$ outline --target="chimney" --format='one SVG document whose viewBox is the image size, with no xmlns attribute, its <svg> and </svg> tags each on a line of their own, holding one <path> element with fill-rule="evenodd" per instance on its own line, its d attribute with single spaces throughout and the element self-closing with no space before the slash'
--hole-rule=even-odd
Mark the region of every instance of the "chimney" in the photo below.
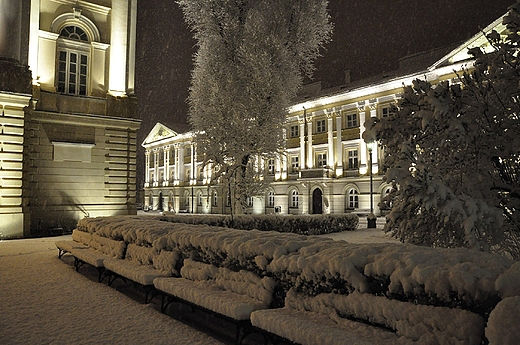
<svg viewBox="0 0 520 345">
<path fill-rule="evenodd" d="M 350 84 L 351 80 L 351 71 L 352 70 L 348 69 L 346 71 L 345 69 L 344 78 L 344 84 L 346 85 Z"/>
</svg>

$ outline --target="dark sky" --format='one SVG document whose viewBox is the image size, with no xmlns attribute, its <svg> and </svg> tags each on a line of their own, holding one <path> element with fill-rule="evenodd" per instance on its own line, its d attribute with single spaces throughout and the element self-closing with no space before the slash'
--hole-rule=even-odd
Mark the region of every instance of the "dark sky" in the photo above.
<svg viewBox="0 0 520 345">
<path fill-rule="evenodd" d="M 314 80 L 321 80 L 326 88 L 343 84 L 345 70 L 350 70 L 352 81 L 394 70 L 398 67 L 398 59 L 404 56 L 464 41 L 505 13 L 514 0 L 329 0 L 329 9 L 335 29 L 332 39 L 323 52 L 323 57 L 316 62 L 317 69 Z M 139 105 L 139 116 L 143 121 L 138 137 L 138 176 L 141 176 L 144 166 L 141 158 L 145 155 L 140 145 L 157 121 L 180 133 L 189 130 L 186 120 L 188 90 L 195 42 L 184 21 L 182 13 L 174 0 L 142 0 L 138 4 L 136 67 L 136 93 Z"/>
</svg>

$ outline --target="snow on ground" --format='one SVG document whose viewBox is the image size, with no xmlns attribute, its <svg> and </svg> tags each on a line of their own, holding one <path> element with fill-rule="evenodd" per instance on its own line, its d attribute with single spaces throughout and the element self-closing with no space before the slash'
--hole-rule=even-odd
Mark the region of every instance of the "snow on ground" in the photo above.
<svg viewBox="0 0 520 345">
<path fill-rule="evenodd" d="M 48 238 L 0 241 L 0 342 L 4 345 L 27 344 L 159 344 L 193 345 L 198 344 L 224 344 L 215 338 L 194 329 L 154 309 L 153 305 L 143 305 L 111 287 L 96 282 L 74 271 L 73 267 L 56 257 L 58 252 L 54 244 L 55 240 L 68 240 L 70 236 Z"/>
<path fill-rule="evenodd" d="M 111 287 L 98 283 L 79 273 L 74 272 L 73 267 L 57 257 L 57 250 L 53 242 L 60 240 L 70 240 L 70 236 L 0 241 L 0 333 L 1 343 L 5 345 L 24 344 L 174 344 L 224 344 L 216 339 L 157 311 L 153 305 L 143 305 Z M 397 242 L 379 229 L 360 229 L 354 232 L 331 234 L 326 236 L 336 239 L 343 239 L 356 243 Z"/>
</svg>

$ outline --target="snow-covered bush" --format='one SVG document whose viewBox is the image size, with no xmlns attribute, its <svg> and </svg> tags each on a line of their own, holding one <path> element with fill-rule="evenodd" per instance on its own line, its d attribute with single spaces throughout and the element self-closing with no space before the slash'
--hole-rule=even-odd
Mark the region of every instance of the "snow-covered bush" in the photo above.
<svg viewBox="0 0 520 345">
<path fill-rule="evenodd" d="M 497 323 L 500 316 L 509 317 L 504 306 L 497 310 L 497 305 L 516 306 L 514 298 L 520 295 L 520 264 L 500 255 L 463 248 L 448 249 L 423 247 L 406 244 L 353 244 L 321 237 L 255 230 L 247 231 L 211 226 L 156 221 L 150 218 L 137 219 L 128 217 L 126 235 L 129 239 L 127 254 L 169 275 L 181 274 L 185 278 L 202 281 L 201 285 L 266 297 L 268 290 L 275 305 L 280 306 L 289 290 L 304 299 L 317 297 L 323 307 L 336 310 L 337 322 L 348 318 L 395 330 L 399 336 L 421 343 L 432 343 L 457 343 L 454 339 L 478 344 L 484 330 L 483 322 L 490 317 L 487 334 L 495 339 L 493 344 L 502 344 Z M 82 226 L 93 231 L 92 237 L 97 239 L 96 243 L 126 243 L 110 239 L 108 228 L 121 235 L 123 222 L 116 216 L 113 220 L 118 226 L 110 227 L 111 220 L 109 216 L 101 221 L 90 218 L 82 222 Z M 96 225 L 106 237 L 96 233 Z M 202 283 L 210 278 L 211 283 Z"/>
<path fill-rule="evenodd" d="M 154 257 L 158 255 L 155 249 L 152 247 L 139 246 L 133 243 L 129 243 L 127 249 L 125 259 L 131 260 L 143 265 L 152 265 Z"/>
<path fill-rule="evenodd" d="M 325 317 L 329 317 L 341 325 L 343 318 L 361 320 L 396 332 L 397 336 L 404 338 L 421 345 L 458 344 L 479 345 L 481 341 L 481 336 L 484 325 L 484 321 L 482 317 L 466 310 L 449 308 L 418 305 L 411 302 L 404 302 L 393 300 L 380 296 L 375 296 L 356 292 L 346 295 L 331 293 L 318 295 L 311 298 L 302 294 L 298 294 L 293 289 L 287 293 L 286 306 L 303 311 L 310 311 L 321 314 Z"/>
<path fill-rule="evenodd" d="M 92 239 L 92 235 L 90 233 L 78 230 L 79 229 L 74 229 L 72 233 L 72 239 L 77 242 L 80 243 L 90 246 L 90 243 Z"/>
<path fill-rule="evenodd" d="M 114 258 L 121 259 L 124 257 L 126 248 L 126 243 L 123 241 L 112 240 L 112 239 L 94 233 L 91 238 L 90 246 L 95 249 Z"/>
<path fill-rule="evenodd" d="M 434 85 L 422 80 L 415 80 L 412 86 L 406 86 L 394 116 L 366 121 L 367 131 L 363 134 L 363 138 L 377 138 L 385 149 L 385 180 L 395 186 L 388 198 L 392 205 L 391 211 L 388 215 L 384 230 L 391 232 L 402 241 L 435 247 L 467 247 L 485 251 L 493 251 L 520 258 L 520 199 L 518 173 L 520 169 L 520 104 L 518 95 L 520 91 L 520 61 L 517 56 L 520 45 L 520 4 L 511 6 L 510 13 L 503 19 L 510 33 L 504 40 L 496 31 L 486 33 L 492 53 L 485 53 L 478 48 L 472 48 L 469 52 L 475 59 L 473 66 L 461 74 L 455 83 L 444 82 Z"/>
<path fill-rule="evenodd" d="M 492 312 L 490 315 L 485 332 L 486 336 L 489 341 L 489 345 L 511 345 L 518 344 L 520 337 L 520 328 L 518 325 L 518 315 L 520 315 L 520 296 L 516 296 L 514 297 L 509 297 L 501 301 Z"/>
<path fill-rule="evenodd" d="M 359 217 L 355 214 L 349 213 L 345 214 L 311 215 L 293 215 L 289 216 L 271 215 L 238 215 L 233 217 L 220 215 L 171 215 L 161 218 L 171 222 L 178 222 L 190 224 L 203 224 L 245 230 L 253 230 L 272 231 L 293 233 L 307 235 L 314 235 L 325 234 L 344 231 L 352 231 L 357 228 L 359 221 Z"/>
<path fill-rule="evenodd" d="M 271 304 L 276 283 L 272 278 L 266 277 L 260 277 L 251 272 L 243 270 L 235 271 L 222 267 L 217 267 L 213 265 L 186 259 L 181 270 L 181 277 L 194 281 L 208 281 L 208 285 L 216 287 L 222 290 L 229 291 L 242 295 L 246 295 L 259 301 L 267 305 Z"/>
</svg>

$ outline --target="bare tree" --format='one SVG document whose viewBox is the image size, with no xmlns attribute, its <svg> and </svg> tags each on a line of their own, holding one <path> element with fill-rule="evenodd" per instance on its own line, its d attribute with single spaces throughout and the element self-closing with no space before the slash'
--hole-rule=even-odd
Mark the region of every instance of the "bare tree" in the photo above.
<svg viewBox="0 0 520 345">
<path fill-rule="evenodd" d="M 328 0 L 222 0 L 218 1 L 198 0 L 179 0 L 180 5 L 197 41 L 198 49 L 196 54 L 189 99 L 190 108 L 189 119 L 196 136 L 198 155 L 204 158 L 204 163 L 216 166 L 214 179 L 229 186 L 233 196 L 235 210 L 239 212 L 247 196 L 259 195 L 266 186 L 259 174 L 263 169 L 259 162 L 276 156 L 281 153 L 284 143 L 283 129 L 288 107 L 301 86 L 304 75 L 312 76 L 314 60 L 319 56 L 319 51 L 330 38 L 332 27 L 327 10 Z"/>
</svg>

